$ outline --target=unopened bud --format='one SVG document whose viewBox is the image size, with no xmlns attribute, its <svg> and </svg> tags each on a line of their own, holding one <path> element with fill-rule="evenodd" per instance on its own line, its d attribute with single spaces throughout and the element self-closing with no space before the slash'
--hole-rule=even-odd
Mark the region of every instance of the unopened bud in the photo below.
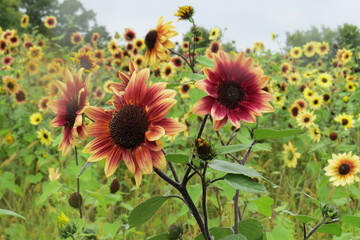
<svg viewBox="0 0 360 240">
<path fill-rule="evenodd" d="M 210 144 L 211 143 L 206 142 L 204 138 L 199 138 L 195 140 L 195 144 L 198 157 L 203 160 L 211 160 L 215 155 L 215 154 Z"/>
<path fill-rule="evenodd" d="M 179 237 L 183 234 L 183 230 L 181 225 L 176 224 L 172 224 L 169 228 L 169 240 L 175 240 L 179 239 Z"/>
</svg>

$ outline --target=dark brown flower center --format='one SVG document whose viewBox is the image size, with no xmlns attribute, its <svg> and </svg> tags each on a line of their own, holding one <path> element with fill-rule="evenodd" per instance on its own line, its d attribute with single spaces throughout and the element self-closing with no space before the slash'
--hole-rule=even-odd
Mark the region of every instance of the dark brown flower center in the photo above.
<svg viewBox="0 0 360 240">
<path fill-rule="evenodd" d="M 47 20 L 48 25 L 51 25 L 49 26 L 54 25 L 54 19 L 51 18 Z"/>
<path fill-rule="evenodd" d="M 132 41 L 135 37 L 135 33 L 130 31 L 130 32 L 127 33 L 125 37 L 126 40 L 128 41 Z"/>
<path fill-rule="evenodd" d="M 322 78 L 322 82 L 325 83 L 327 82 L 327 78 Z"/>
<path fill-rule="evenodd" d="M 348 120 L 346 119 L 342 119 L 342 125 L 347 125 L 348 124 Z"/>
<path fill-rule="evenodd" d="M 211 52 L 216 53 L 219 51 L 219 45 L 217 43 L 213 43 L 215 44 L 212 44 L 211 48 Z"/>
<path fill-rule="evenodd" d="M 152 50 L 154 47 L 155 46 L 158 34 L 156 30 L 152 30 L 148 32 L 145 38 L 145 44 L 147 48 L 147 49 Z"/>
<path fill-rule="evenodd" d="M 304 120 L 305 124 L 306 123 L 310 121 L 310 118 L 309 117 L 305 117 Z"/>
<path fill-rule="evenodd" d="M 16 99 L 18 102 L 22 102 L 26 100 L 26 96 L 24 92 L 22 91 L 18 91 L 15 95 Z"/>
<path fill-rule="evenodd" d="M 218 101 L 229 109 L 232 109 L 236 107 L 238 102 L 244 100 L 246 96 L 246 94 L 242 88 L 236 83 L 232 81 L 227 81 L 222 83 L 221 83 L 219 87 L 218 88 Z"/>
<path fill-rule="evenodd" d="M 43 136 L 45 139 L 48 139 L 48 136 L 45 132 Z"/>
<path fill-rule="evenodd" d="M 80 56 L 80 67 L 81 67 L 87 70 L 91 69 L 93 66 L 93 65 L 90 59 L 88 59 L 90 58 L 86 56 L 82 56 L 81 58 Z"/>
<path fill-rule="evenodd" d="M 324 94 L 323 97 L 324 101 L 328 101 L 330 99 L 330 95 L 328 94 Z"/>
<path fill-rule="evenodd" d="M 349 164 L 348 163 L 344 163 L 340 165 L 338 169 L 339 174 L 344 175 L 348 174 L 350 172 L 351 168 Z"/>
<path fill-rule="evenodd" d="M 79 109 L 78 103 L 78 99 L 76 98 L 72 98 L 74 99 L 70 100 L 67 106 L 66 111 L 66 127 L 73 128 L 75 121 L 75 120 L 77 116 L 77 112 Z"/>
<path fill-rule="evenodd" d="M 114 142 L 120 147 L 127 149 L 133 149 L 143 143 L 145 139 L 145 133 L 148 129 L 147 115 L 145 111 L 142 107 L 133 105 L 126 105 L 120 109 L 114 114 L 112 119 L 109 124 L 110 132 Z"/>
<path fill-rule="evenodd" d="M 298 107 L 293 107 L 291 110 L 292 115 L 295 117 L 297 116 L 299 111 Z"/>
<path fill-rule="evenodd" d="M 316 98 L 313 102 L 314 105 L 317 105 L 319 103 L 317 99 Z"/>
<path fill-rule="evenodd" d="M 172 70 L 169 66 L 168 68 L 165 69 L 165 75 L 168 76 L 171 74 Z"/>
<path fill-rule="evenodd" d="M 10 81 L 7 85 L 7 87 L 11 90 L 13 90 L 15 85 L 11 82 Z"/>
<path fill-rule="evenodd" d="M 182 92 L 187 93 L 190 87 L 187 85 L 182 85 L 182 89 L 181 87 L 182 91 Z"/>
</svg>

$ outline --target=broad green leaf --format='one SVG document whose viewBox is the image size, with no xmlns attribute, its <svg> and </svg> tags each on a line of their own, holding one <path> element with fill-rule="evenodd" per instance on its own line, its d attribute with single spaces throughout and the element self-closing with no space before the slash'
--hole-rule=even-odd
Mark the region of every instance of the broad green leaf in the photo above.
<svg viewBox="0 0 360 240">
<path fill-rule="evenodd" d="M 255 181 L 251 178 L 250 177 L 239 174 L 226 174 L 224 178 L 227 183 L 236 189 L 247 192 L 252 193 L 268 193 L 265 187 L 261 184 Z"/>
<path fill-rule="evenodd" d="M 170 236 L 169 233 L 164 233 L 150 238 L 148 239 L 146 240 L 169 240 Z"/>
<path fill-rule="evenodd" d="M 267 240 L 289 240 L 294 239 L 291 236 L 291 235 L 288 230 L 281 225 L 276 225 L 271 232 L 267 232 L 266 234 Z"/>
<path fill-rule="evenodd" d="M 78 178 L 90 167 L 93 165 L 94 165 L 98 162 L 86 162 L 83 166 L 80 171 L 77 175 Z"/>
<path fill-rule="evenodd" d="M 264 215 L 268 217 L 271 217 L 272 213 L 272 205 L 274 204 L 274 200 L 271 198 L 267 196 L 262 196 L 258 199 L 253 201 L 253 202 L 257 207 L 259 213 Z"/>
<path fill-rule="evenodd" d="M 287 210 L 283 210 L 283 212 L 285 212 L 289 214 L 297 219 L 303 223 L 306 223 L 310 221 L 318 220 L 319 219 L 310 216 L 304 215 L 299 215 Z"/>
<path fill-rule="evenodd" d="M 4 215 L 15 216 L 23 219 L 26 220 L 26 218 L 12 211 L 4 209 L 0 209 L 0 215 Z"/>
<path fill-rule="evenodd" d="M 54 140 L 51 146 L 52 147 L 54 147 L 58 145 L 63 136 L 63 134 L 59 134 Z"/>
<path fill-rule="evenodd" d="M 48 198 L 53 194 L 59 190 L 62 186 L 56 181 L 54 182 L 45 183 L 43 189 L 43 193 L 39 198 L 36 204 L 38 206 L 42 205 L 45 201 Z"/>
<path fill-rule="evenodd" d="M 168 198 L 168 197 L 161 196 L 157 196 L 149 199 L 135 207 L 130 214 L 128 218 L 128 222 L 131 228 L 142 224 L 149 220 L 156 212 Z"/>
<path fill-rule="evenodd" d="M 28 175 L 26 178 L 27 182 L 32 183 L 34 184 L 39 182 L 39 180 L 40 182 L 42 178 L 42 174 L 40 173 L 35 174 L 37 175 Z"/>
<path fill-rule="evenodd" d="M 250 146 L 242 144 L 235 144 L 237 145 L 232 145 L 222 146 L 217 148 L 216 151 L 217 154 L 224 154 L 238 152 L 249 148 Z"/>
<path fill-rule="evenodd" d="M 220 239 L 221 240 L 247 240 L 247 239 L 244 235 L 240 234 L 235 234 L 237 235 L 230 235 Z"/>
<path fill-rule="evenodd" d="M 185 164 L 187 164 L 189 159 L 189 156 L 188 155 L 180 154 L 166 154 L 166 160 L 170 162 Z"/>
<path fill-rule="evenodd" d="M 199 64 L 204 67 L 209 67 L 214 68 L 214 64 L 212 60 L 205 56 L 198 56 L 196 59 Z"/>
<path fill-rule="evenodd" d="M 339 223 L 334 223 L 330 224 L 326 224 L 321 226 L 318 230 L 318 232 L 326 233 L 334 235 L 339 236 L 341 235 L 342 231 L 341 227 Z"/>
<path fill-rule="evenodd" d="M 263 238 L 264 233 L 263 232 L 263 228 L 260 222 L 254 219 L 247 219 L 239 222 L 239 227 L 238 229 L 240 234 L 244 235 L 248 240 L 262 240 Z"/>
<path fill-rule="evenodd" d="M 192 74 L 190 77 L 191 79 L 196 81 L 206 79 L 206 77 L 202 74 Z"/>
<path fill-rule="evenodd" d="M 225 228 L 216 227 L 209 229 L 210 235 L 214 237 L 215 240 L 220 239 L 233 234 L 232 230 L 229 228 Z M 204 240 L 204 238 L 202 234 L 200 234 L 193 240 Z"/>
<path fill-rule="evenodd" d="M 352 216 L 344 216 L 341 218 L 341 222 L 343 223 L 350 224 L 352 225 L 360 228 L 360 217 Z"/>
<path fill-rule="evenodd" d="M 291 136 L 298 133 L 302 132 L 302 130 L 300 129 L 290 129 L 282 130 L 264 129 L 255 129 L 254 132 L 254 138 L 257 142 L 258 141 L 266 139 L 278 139 Z"/>
<path fill-rule="evenodd" d="M 260 177 L 260 174 L 255 170 L 239 164 L 237 163 L 232 163 L 222 160 L 213 160 L 209 165 L 209 167 L 215 170 L 222 172 L 236 174 L 241 174 L 250 177 Z"/>
</svg>

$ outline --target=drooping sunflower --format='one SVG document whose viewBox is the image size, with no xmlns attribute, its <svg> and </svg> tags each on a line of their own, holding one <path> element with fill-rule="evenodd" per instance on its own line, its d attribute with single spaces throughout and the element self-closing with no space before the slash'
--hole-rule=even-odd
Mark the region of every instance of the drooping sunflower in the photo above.
<svg viewBox="0 0 360 240">
<path fill-rule="evenodd" d="M 38 131 L 37 130 L 38 137 L 40 140 L 40 142 L 46 146 L 48 146 L 52 143 L 53 139 L 52 140 L 51 133 L 46 129 L 42 129 Z"/>
<path fill-rule="evenodd" d="M 95 60 L 92 55 L 93 53 L 89 51 L 80 51 L 76 53 L 75 53 L 73 58 L 71 58 L 78 66 L 80 68 L 84 68 L 85 72 L 93 72 L 99 68 L 100 67 L 96 64 L 96 60 Z"/>
<path fill-rule="evenodd" d="M 81 139 L 87 138 L 87 134 L 85 124 L 83 123 L 83 119 L 82 115 L 84 108 L 88 103 L 86 99 L 88 91 L 88 84 L 90 80 L 90 73 L 84 82 L 82 79 L 83 69 L 80 69 L 74 77 L 69 70 L 65 70 L 66 83 L 58 82 L 57 83 L 61 95 L 61 99 L 51 101 L 47 104 L 49 108 L 53 110 L 56 115 L 56 117 L 52 120 L 51 125 L 53 127 L 64 127 L 64 133 L 62 139 L 59 144 L 58 149 L 62 151 L 62 155 L 66 155 L 70 151 L 72 144 L 74 144 L 76 140 Z"/>
<path fill-rule="evenodd" d="M 314 124 L 314 119 L 315 121 L 316 117 L 313 112 L 307 111 L 309 110 L 303 109 L 305 110 L 301 111 L 296 119 L 298 125 L 302 128 L 308 128 Z"/>
<path fill-rule="evenodd" d="M 329 165 L 323 169 L 326 171 L 325 175 L 330 177 L 329 181 L 336 186 L 342 186 L 349 185 L 360 180 L 357 175 L 360 171 L 360 164 L 359 157 L 355 155 L 353 157 L 352 152 L 346 153 L 336 155 L 338 154 L 332 154 L 332 159 L 328 160 Z"/>
<path fill-rule="evenodd" d="M 311 41 L 304 45 L 304 55 L 309 58 L 315 55 L 317 48 L 317 43 L 313 41 Z"/>
<path fill-rule="evenodd" d="M 83 36 L 79 33 L 77 32 L 73 32 L 75 33 L 72 33 L 71 38 L 71 43 L 75 45 L 80 44 L 83 40 Z"/>
<path fill-rule="evenodd" d="M 353 115 L 351 114 L 342 113 L 342 114 L 337 115 L 334 120 L 342 125 L 346 129 L 350 128 L 354 126 L 354 122 L 355 120 L 353 119 Z"/>
<path fill-rule="evenodd" d="M 11 94 L 15 93 L 18 89 L 18 85 L 15 78 L 12 76 L 4 76 L 3 78 L 3 82 L 6 90 Z"/>
<path fill-rule="evenodd" d="M 290 54 L 292 58 L 297 59 L 301 57 L 302 55 L 302 49 L 299 47 L 295 47 L 290 50 Z"/>
<path fill-rule="evenodd" d="M 156 67 L 158 66 L 158 60 L 169 60 L 170 58 L 169 54 L 167 53 L 167 49 L 175 47 L 175 44 L 168 39 L 172 37 L 179 35 L 176 31 L 170 30 L 176 28 L 170 22 L 164 23 L 165 19 L 161 16 L 158 21 L 157 26 L 155 29 L 149 31 L 146 36 L 145 39 L 146 50 L 145 55 L 145 60 L 147 64 L 150 64 Z"/>
<path fill-rule="evenodd" d="M 22 28 L 26 28 L 28 26 L 29 22 L 29 16 L 26 14 L 24 14 L 21 19 L 21 20 L 20 24 Z"/>
<path fill-rule="evenodd" d="M 317 78 L 317 82 L 319 86 L 326 88 L 329 88 L 332 84 L 333 79 L 331 75 L 327 73 L 321 73 Z"/>
<path fill-rule="evenodd" d="M 285 161 L 285 165 L 290 168 L 296 168 L 297 164 L 297 160 L 301 157 L 301 154 L 295 151 L 298 149 L 294 147 L 292 143 L 293 142 L 288 142 L 288 144 L 283 144 L 283 152 L 282 150 L 284 161 Z"/>
<path fill-rule="evenodd" d="M 44 20 L 44 23 L 45 27 L 50 29 L 55 28 L 57 24 L 57 20 L 56 17 L 52 16 L 46 16 Z"/>
<path fill-rule="evenodd" d="M 162 136 L 175 134 L 184 130 L 185 126 L 172 119 L 165 118 L 176 103 L 174 90 L 166 90 L 166 83 L 156 83 L 148 88 L 148 80 L 150 73 L 149 69 L 144 69 L 133 73 L 123 95 L 121 95 L 114 91 L 114 101 L 111 101 L 115 108 L 112 110 L 105 110 L 99 107 L 89 107 L 85 109 L 85 114 L 95 121 L 88 128 L 89 136 L 96 137 L 84 147 L 84 152 L 93 153 L 87 161 L 92 162 L 99 161 L 106 157 L 105 170 L 106 177 L 113 175 L 122 160 L 129 170 L 134 175 L 137 187 L 141 184 L 142 178 L 142 174 L 151 174 L 154 168 L 164 169 L 166 166 L 165 154 L 161 151 L 163 143 L 159 140 Z"/>
<path fill-rule="evenodd" d="M 202 69 L 205 75 L 206 79 L 197 81 L 196 86 L 210 95 L 201 99 L 194 105 L 193 112 L 198 115 L 212 114 L 213 120 L 213 126 L 216 130 L 222 127 L 229 119 L 234 126 L 240 128 L 240 121 L 251 122 L 256 122 L 255 116 L 260 116 L 266 112 L 272 112 L 273 108 L 269 102 L 272 98 L 270 94 L 262 90 L 268 84 L 269 77 L 263 75 L 263 70 L 253 65 L 251 58 L 246 58 L 243 53 L 239 54 L 234 61 L 230 57 L 227 53 L 221 51 L 213 55 L 215 69 L 207 68 Z"/>
<path fill-rule="evenodd" d="M 177 13 L 173 14 L 178 17 L 179 17 L 178 21 L 183 20 L 187 20 L 191 19 L 194 13 L 194 10 L 192 6 L 181 6 L 183 7 L 179 7 L 179 10 L 178 8 Z"/>
<path fill-rule="evenodd" d="M 33 125 L 39 125 L 42 121 L 43 118 L 41 114 L 37 112 L 38 113 L 34 113 L 30 116 L 29 120 L 30 118 L 30 123 Z"/>
</svg>

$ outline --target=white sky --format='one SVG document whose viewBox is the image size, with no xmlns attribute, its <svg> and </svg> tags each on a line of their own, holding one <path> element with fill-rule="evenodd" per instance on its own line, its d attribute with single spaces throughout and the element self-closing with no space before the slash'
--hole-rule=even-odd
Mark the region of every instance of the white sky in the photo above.
<svg viewBox="0 0 360 240">
<path fill-rule="evenodd" d="M 259 41 L 263 41 L 266 47 L 274 50 L 278 49 L 277 43 L 271 40 L 271 32 L 278 34 L 280 42 L 284 42 L 286 37 L 285 33 L 297 30 L 307 30 L 313 25 L 319 27 L 323 25 L 334 28 L 345 23 L 350 23 L 360 26 L 360 0 L 246 0 L 154 0 L 79 0 L 84 4 L 85 8 L 94 10 L 97 14 L 97 22 L 101 25 L 105 25 L 107 29 L 112 35 L 116 32 L 123 33 L 125 28 L 131 28 L 136 32 L 138 37 L 144 38 L 149 29 L 156 27 L 157 20 L 160 16 L 164 16 L 167 21 L 173 21 L 173 24 L 180 36 L 173 39 L 181 42 L 181 35 L 186 33 L 190 27 L 190 23 L 183 21 L 178 21 L 174 14 L 177 10 L 179 6 L 192 5 L 196 11 L 194 19 L 198 25 L 210 29 L 215 26 L 223 30 L 223 42 L 235 40 L 238 50 L 248 47 L 252 47 L 254 42 Z"/>
</svg>

